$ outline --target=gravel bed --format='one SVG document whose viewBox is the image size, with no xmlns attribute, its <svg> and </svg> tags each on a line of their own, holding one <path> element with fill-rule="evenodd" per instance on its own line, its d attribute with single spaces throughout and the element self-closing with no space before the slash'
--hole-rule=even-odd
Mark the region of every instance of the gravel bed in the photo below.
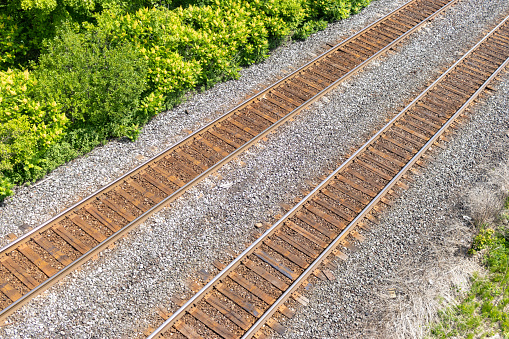
<svg viewBox="0 0 509 339">
<path fill-rule="evenodd" d="M 255 90 L 260 90 L 295 68 L 301 66 L 322 52 L 321 48 L 327 43 L 332 43 L 345 38 L 398 7 L 408 0 L 380 0 L 374 2 L 367 10 L 349 19 L 330 25 L 328 29 L 314 35 L 304 42 L 294 42 L 279 48 L 264 62 L 242 70 L 240 79 L 216 85 L 213 89 L 190 96 L 186 102 L 172 110 L 160 114 L 145 126 L 137 141 L 133 143 L 122 140 L 114 140 L 82 157 L 56 169 L 46 177 L 31 186 L 15 187 L 15 195 L 0 205 L 0 247 L 9 242 L 4 236 L 10 233 L 20 236 L 29 227 L 34 227 L 49 219 L 141 163 L 187 136 L 186 130 L 195 130 L 216 118 L 247 98 Z"/>
<path fill-rule="evenodd" d="M 186 280 L 196 277 L 199 269 L 210 269 L 213 260 L 224 256 L 221 251 L 227 246 L 238 251 L 244 247 L 255 222 L 268 221 L 274 214 L 281 213 L 277 203 L 289 203 L 297 196 L 300 188 L 309 188 L 310 180 L 335 168 L 350 149 L 363 143 L 370 134 L 426 85 L 479 39 L 484 31 L 493 27 L 494 20 L 500 13 L 509 10 L 509 4 L 501 0 L 464 0 L 441 17 L 428 24 L 393 53 L 352 79 L 262 142 L 247 151 L 235 162 L 218 171 L 221 176 L 208 178 L 173 203 L 170 209 L 163 210 L 116 244 L 115 248 L 103 252 L 97 260 L 91 261 L 24 307 L 6 320 L 9 324 L 0 329 L 0 337 L 102 338 L 135 337 L 148 327 L 157 325 L 160 320 L 157 314 L 157 306 L 174 307 L 168 299 L 173 295 L 188 295 Z M 279 49 L 269 60 L 244 71 L 244 77 L 238 81 L 223 84 L 208 92 L 197 95 L 180 108 L 159 117 L 149 124 L 138 142 L 131 144 L 113 142 L 93 152 L 90 156 L 71 163 L 68 168 L 55 171 L 52 175 L 61 178 L 33 188 L 22 188 L 4 209 L 25 202 L 25 218 L 13 213 L 11 217 L 15 226 L 22 222 L 36 222 L 38 213 L 50 215 L 58 205 L 70 200 L 87 189 L 75 182 L 95 173 L 103 173 L 105 180 L 111 180 L 106 169 L 108 165 L 118 168 L 118 174 L 128 169 L 119 164 L 129 162 L 134 165 L 134 154 L 147 154 L 149 147 L 178 133 L 186 124 L 180 122 L 170 130 L 168 122 L 174 122 L 185 108 L 203 112 L 186 121 L 190 126 L 200 118 L 213 115 L 213 109 L 220 102 L 234 103 L 242 97 L 232 92 L 238 89 L 249 90 L 262 81 L 280 73 L 282 68 L 300 64 L 306 60 L 305 54 L 355 28 L 362 26 L 404 2 L 378 0 L 360 14 L 313 36 L 310 40 Z M 300 312 L 292 328 L 294 333 L 315 330 L 301 328 L 306 320 Z M 477 160 L 474 156 L 478 144 L 465 148 L 466 162 Z M 37 198 L 48 205 L 46 209 L 34 206 Z M 401 215 L 408 215 L 420 206 L 417 200 L 414 207 Z M 491 140 L 490 128 L 481 142 Z M 105 184 L 98 179 L 94 187 Z M 84 172 L 81 176 L 67 172 Z M 74 193 L 64 193 L 66 188 Z M 484 130 L 476 126 L 479 133 Z"/>
</svg>

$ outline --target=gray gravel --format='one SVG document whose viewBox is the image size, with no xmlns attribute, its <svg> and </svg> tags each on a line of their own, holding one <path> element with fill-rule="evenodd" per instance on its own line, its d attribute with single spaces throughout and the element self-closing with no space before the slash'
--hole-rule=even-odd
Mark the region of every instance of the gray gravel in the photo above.
<svg viewBox="0 0 509 339">
<path fill-rule="evenodd" d="M 159 305 L 172 306 L 169 297 L 186 293 L 185 280 L 196 276 L 196 270 L 209 267 L 213 260 L 222 256 L 221 251 L 226 245 L 236 250 L 242 249 L 255 222 L 263 221 L 280 212 L 278 203 L 292 201 L 298 194 L 298 188 L 309 188 L 306 179 L 312 179 L 335 168 L 350 148 L 360 145 L 387 117 L 391 116 L 443 69 L 475 43 L 500 13 L 509 11 L 509 4 L 502 0 L 465 0 L 447 12 L 447 16 L 429 23 L 396 51 L 352 79 L 272 135 L 243 154 L 238 162 L 225 166 L 220 172 L 222 178 L 209 178 L 191 190 L 165 210 L 152 217 L 126 238 L 118 242 L 115 248 L 104 252 L 98 260 L 91 261 L 21 309 L 7 320 L 11 324 L 0 329 L 0 336 L 7 338 L 24 337 L 78 338 L 97 337 L 133 337 L 159 321 L 156 310 Z M 238 89 L 248 90 L 280 73 L 282 69 L 301 64 L 321 45 L 344 35 L 353 28 L 359 28 L 404 2 L 379 0 L 360 14 L 349 20 L 333 25 L 304 43 L 296 43 L 280 49 L 266 62 L 247 69 L 239 81 L 223 84 L 208 92 L 197 95 L 180 108 L 160 116 L 148 125 L 139 141 L 133 144 L 111 143 L 53 173 L 54 178 L 34 188 L 22 188 L 2 211 L 4 232 L 13 231 L 21 222 L 36 223 L 55 213 L 55 207 L 74 200 L 75 196 L 98 187 L 135 164 L 135 154 L 148 155 L 149 147 L 164 141 L 173 142 L 178 139 L 181 129 L 195 124 L 206 116 L 214 116 L 213 110 L 220 102 L 230 106 L 245 94 L 235 94 Z M 320 332 L 303 325 L 308 320 L 301 312 L 290 325 L 296 337 L 301 330 L 313 337 L 325 337 L 342 329 L 338 326 L 348 324 L 344 313 L 320 311 L 318 300 L 330 303 L 327 308 L 341 310 L 350 303 L 351 313 L 363 303 L 351 293 L 337 294 L 332 301 L 322 289 L 339 283 L 319 286 L 312 306 L 305 309 L 324 321 L 331 316 Z M 507 117 L 499 111 L 509 103 L 501 97 L 498 110 L 479 122 L 468 148 L 463 145 L 446 175 L 452 188 L 459 168 L 472 168 L 472 162 L 484 160 L 474 154 L 488 144 L 499 131 L 508 129 L 502 122 Z M 433 193 L 445 198 L 441 182 L 422 186 L 415 184 L 413 190 L 420 189 L 420 200 L 413 200 L 413 205 L 395 216 L 417 226 L 425 224 L 423 220 L 413 218 L 414 211 L 422 208 L 423 196 L 429 207 L 428 197 Z M 371 256 L 397 249 L 402 256 L 405 249 L 390 242 L 372 244 Z M 349 272 L 342 281 L 354 286 L 376 278 L 362 276 L 362 272 Z M 85 188 L 81 183 L 96 173 L 104 176 Z M 386 272 L 385 266 L 398 261 L 386 253 L 380 273 Z M 197 113 L 177 123 L 185 108 Z M 114 175 L 106 170 L 113 162 L 118 170 Z M 361 251 L 352 256 L 350 260 L 362 260 Z M 506 88 L 496 93 L 508 93 Z M 509 86 L 508 78 L 503 86 Z"/>
</svg>

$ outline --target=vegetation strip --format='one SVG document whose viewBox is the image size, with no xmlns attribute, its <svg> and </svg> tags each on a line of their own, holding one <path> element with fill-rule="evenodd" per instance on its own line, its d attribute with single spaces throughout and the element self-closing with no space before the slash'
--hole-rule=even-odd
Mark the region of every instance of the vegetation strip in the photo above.
<svg viewBox="0 0 509 339">
<path fill-rule="evenodd" d="M 484 337 L 494 337 L 498 332 L 503 338 L 509 335 L 509 279 L 509 230 L 506 225 L 509 218 L 509 199 L 506 199 L 504 211 L 500 214 L 498 222 L 485 222 L 480 225 L 479 233 L 474 237 L 470 253 L 474 255 L 477 251 L 481 251 L 482 260 L 487 270 L 486 275 L 473 274 L 471 288 L 466 291 L 460 291 L 463 295 L 459 297 L 458 304 L 446 307 L 438 312 L 438 321 L 429 325 L 429 329 L 432 337 L 441 338 L 457 337 L 472 338 L 479 336 Z"/>
<path fill-rule="evenodd" d="M 295 293 L 311 274 L 323 279 L 331 276 L 329 272 L 322 273 L 318 268 L 330 255 L 343 256 L 337 249 L 338 245 L 350 246 L 347 236 L 361 241 L 364 237 L 354 230 L 389 191 L 425 153 L 509 63 L 509 45 L 503 42 L 509 40 L 509 17 L 507 17 L 457 62 L 441 76 L 316 188 L 272 226 L 232 262 L 225 267 L 188 301 L 148 337 L 153 338 L 179 333 L 187 337 L 210 337 L 215 336 L 236 338 L 265 337 L 264 333 L 258 331 L 265 324 L 277 332 L 284 330 L 272 315 L 282 316 L 286 312 L 283 304 L 291 297 L 305 304 L 305 298 Z M 247 331 L 233 323 L 212 304 L 208 303 L 207 296 L 218 293 L 224 305 L 231 305 L 230 311 L 253 325 Z M 252 283 L 258 282 L 265 293 L 277 296 L 277 301 L 271 304 L 264 301 L 249 289 L 230 281 L 232 275 L 239 274 Z M 329 200 L 323 190 L 334 192 L 363 210 L 358 214 L 337 199 Z M 315 259 L 290 242 L 280 241 L 286 237 L 296 239 L 300 245 L 322 253 Z M 431 116 L 441 124 L 439 128 L 425 123 L 417 124 L 412 120 L 414 116 L 426 117 Z M 263 309 L 263 315 L 249 313 L 242 302 L 248 302 Z M 225 283 L 230 292 L 242 296 L 238 301 L 223 293 Z M 396 145 L 412 140 L 412 150 Z M 318 245 L 316 236 L 326 241 L 327 248 Z M 365 201 L 356 197 L 364 195 L 374 197 Z M 286 284 L 285 288 L 277 287 L 273 280 Z M 464 70 L 470 68 L 477 71 L 474 76 Z M 454 88 L 463 93 L 459 95 L 447 88 Z M 340 234 L 336 238 L 327 232 L 335 232 Z M 303 259 L 297 261 L 294 256 Z M 388 179 L 383 179 L 391 172 Z"/>
</svg>

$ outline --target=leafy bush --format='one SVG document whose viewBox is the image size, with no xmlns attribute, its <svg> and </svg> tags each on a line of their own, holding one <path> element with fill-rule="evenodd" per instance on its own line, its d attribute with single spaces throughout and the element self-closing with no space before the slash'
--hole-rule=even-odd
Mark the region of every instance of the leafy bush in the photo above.
<svg viewBox="0 0 509 339">
<path fill-rule="evenodd" d="M 133 44 L 148 63 L 148 72 L 147 81 L 149 90 L 142 99 L 141 109 L 146 111 L 144 116 L 148 119 L 163 108 L 168 108 L 180 100 L 183 94 L 197 86 L 207 88 L 219 81 L 238 77 L 239 65 L 247 65 L 264 59 L 268 54 L 270 39 L 279 39 L 290 32 L 282 20 L 269 17 L 261 10 L 264 6 L 254 7 L 247 2 L 225 1 L 210 6 L 179 8 L 171 11 L 163 7 L 139 10 L 135 13 L 120 14 L 114 10 L 105 11 L 97 17 L 97 25 L 85 25 L 89 35 L 96 36 L 114 46 L 127 43 Z M 295 19 L 299 11 L 298 6 L 287 5 L 274 12 Z"/>
<path fill-rule="evenodd" d="M 21 32 L 21 28 L 19 24 L 12 16 L 5 13 L 0 13 L 0 69 L 6 69 L 10 66 L 15 65 L 17 57 L 18 58 L 24 57 L 27 53 L 27 47 L 24 43 L 20 41 Z"/>
<path fill-rule="evenodd" d="M 348 18 L 352 9 L 352 1 L 346 0 L 320 0 L 318 1 L 308 1 L 307 5 L 308 5 L 307 9 L 308 11 L 307 16 L 311 19 L 322 19 L 330 22 Z"/>
<path fill-rule="evenodd" d="M 306 9 L 307 5 L 305 0 L 277 0 L 267 1 L 251 0 L 249 2 L 257 14 L 258 13 L 263 13 L 264 17 L 262 19 L 268 31 L 269 37 L 269 47 L 274 47 L 282 41 L 285 37 L 293 34 L 304 23 L 309 19 L 306 13 Z"/>
<path fill-rule="evenodd" d="M 104 138 L 127 136 L 133 138 L 138 134 L 137 115 L 141 95 L 146 89 L 147 62 L 135 48 L 129 43 L 125 43 L 112 47 L 108 42 L 93 34 L 80 34 L 68 29 L 47 44 L 47 52 L 42 55 L 35 69 L 35 74 L 39 82 L 36 95 L 41 101 L 55 101 L 59 103 L 61 111 L 68 117 L 72 124 L 72 129 L 78 129 L 86 126 L 91 127 Z"/>
<path fill-rule="evenodd" d="M 316 21 L 309 21 L 305 23 L 300 27 L 296 31 L 293 36 L 296 39 L 304 40 L 312 34 L 318 31 L 323 30 L 327 27 L 327 22 L 323 20 L 320 20 Z"/>
<path fill-rule="evenodd" d="M 27 71 L 18 71 L 9 70 L 5 72 L 0 72 L 0 170 L 11 182 L 17 184 L 39 177 L 45 173 L 45 160 L 43 155 L 46 150 L 60 140 L 68 123 L 68 119 L 62 113 L 59 105 L 54 100 L 42 101 L 34 100 L 34 91 L 38 84 L 34 76 Z M 8 186 L 4 178 L 0 183 L 6 190 Z"/>
<path fill-rule="evenodd" d="M 2 175 L 0 175 L 0 201 L 4 200 L 7 197 L 13 195 L 13 191 L 12 190 L 13 184 L 11 184 L 9 180 Z"/>
<path fill-rule="evenodd" d="M 53 38 L 62 22 L 72 22 L 77 27 L 81 22 L 93 19 L 92 16 L 96 9 L 100 11 L 102 7 L 97 1 L 91 0 L 75 0 L 71 1 L 45 0 L 10 0 L 4 5 L 0 5 L 0 26 L 2 33 L 0 33 L 0 53 L 5 56 L 0 64 L 4 71 L 9 67 L 26 66 L 30 60 L 35 60 L 40 53 L 44 39 Z"/>
<path fill-rule="evenodd" d="M 371 2 L 373 0 L 355 0 L 351 1 L 351 12 L 352 14 L 356 14 L 360 12 L 363 8 L 368 6 Z"/>
</svg>

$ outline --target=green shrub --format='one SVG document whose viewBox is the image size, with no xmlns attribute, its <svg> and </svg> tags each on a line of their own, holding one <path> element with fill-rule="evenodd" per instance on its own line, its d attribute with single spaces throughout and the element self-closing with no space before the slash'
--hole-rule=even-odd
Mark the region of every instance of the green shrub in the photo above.
<svg viewBox="0 0 509 339">
<path fill-rule="evenodd" d="M 246 14 L 251 20 L 245 21 L 243 26 L 249 29 L 251 24 L 256 29 L 257 25 L 261 25 L 267 30 L 270 47 L 274 47 L 285 37 L 296 31 L 299 39 L 324 26 L 320 21 L 330 22 L 348 17 L 352 13 L 356 13 L 369 4 L 371 0 L 251 0 L 238 2 L 229 0 L 225 1 L 213 0 L 86 0 L 61 1 L 55 0 L 12 0 L 4 4 L 0 4 L 0 68 L 4 70 L 10 67 L 27 66 L 29 61 L 37 59 L 42 49 L 42 44 L 45 39 L 51 39 L 57 35 L 62 23 L 71 23 L 76 30 L 84 23 L 96 24 L 96 17 L 105 11 L 113 11 L 119 14 L 134 13 L 141 9 L 150 8 L 173 10 L 183 9 L 185 13 L 196 13 L 196 9 L 219 8 L 224 15 L 215 19 L 228 23 L 231 15 L 238 13 L 242 16 Z M 199 21 L 208 15 L 194 17 Z"/>
<path fill-rule="evenodd" d="M 61 113 L 60 106 L 54 100 L 42 101 L 34 99 L 34 92 L 38 85 L 37 79 L 27 71 L 9 70 L 0 74 L 0 170 L 9 181 L 17 184 L 33 180 L 41 176 L 46 172 L 44 154 L 48 148 L 60 141 L 68 124 L 68 120 L 65 115 Z"/>
<path fill-rule="evenodd" d="M 0 201 L 2 201 L 7 197 L 13 195 L 13 191 L 12 190 L 13 184 L 11 184 L 9 180 L 2 175 L 0 173 Z"/>
<path fill-rule="evenodd" d="M 306 10 L 307 5 L 305 0 L 276 0 L 270 1 L 250 0 L 249 3 L 254 9 L 256 13 L 263 13 L 263 22 L 268 31 L 269 41 L 269 47 L 272 48 L 277 46 L 285 37 L 290 36 L 305 22 L 307 21 Z"/>
<path fill-rule="evenodd" d="M 102 9 L 102 6 L 94 0 L 74 0 L 70 1 L 54 0 L 10 0 L 4 5 L 0 5 L 0 27 L 2 27 L 0 35 L 0 53 L 5 56 L 0 64 L 4 71 L 9 67 L 27 66 L 29 60 L 36 60 L 41 50 L 42 44 L 45 39 L 53 38 L 62 22 L 72 22 L 76 28 L 82 21 L 93 20 L 93 15 L 94 11 Z"/>
<path fill-rule="evenodd" d="M 46 173 L 69 161 L 74 159 L 80 155 L 84 153 L 82 148 L 74 147 L 68 142 L 70 133 L 66 133 L 60 142 L 54 144 L 47 148 L 43 156 L 45 160 L 45 167 Z M 90 147 L 84 151 L 89 151 L 94 147 Z M 81 141 L 79 145 L 84 145 Z M 80 141 L 84 138 L 82 137 Z"/>
<path fill-rule="evenodd" d="M 296 31 L 293 36 L 296 39 L 303 40 L 310 36 L 312 34 L 321 30 L 324 30 L 327 26 L 327 22 L 323 20 L 319 20 L 317 21 L 309 21 L 305 23 L 298 29 Z"/>
<path fill-rule="evenodd" d="M 72 124 L 71 129 L 78 129 L 84 126 L 89 127 L 104 138 L 127 136 L 133 138 L 138 134 L 137 114 L 141 95 L 146 89 L 147 62 L 131 44 L 124 43 L 111 48 L 108 42 L 93 34 L 80 34 L 68 29 L 47 44 L 47 52 L 41 55 L 39 63 L 35 68 L 35 74 L 39 82 L 36 95 L 42 101 L 55 101 L 59 103 L 61 112 L 65 113 Z"/>
<path fill-rule="evenodd" d="M 370 4 L 372 0 L 354 0 L 352 1 L 351 2 L 351 12 L 352 14 L 356 14 L 365 7 L 366 7 Z"/>
<path fill-rule="evenodd" d="M 346 0 L 323 0 L 315 1 L 309 0 L 307 4 L 308 5 L 307 9 L 308 11 L 307 16 L 311 19 L 322 19 L 330 22 L 348 18 L 352 9 L 352 1 Z M 356 5 L 359 1 L 355 1 Z M 368 1 L 364 1 L 368 3 Z"/>
<path fill-rule="evenodd" d="M 5 70 L 10 66 L 15 65 L 17 58 L 24 58 L 28 51 L 26 44 L 20 41 L 21 39 L 21 28 L 18 22 L 12 16 L 5 13 L 0 13 L 0 68 Z"/>
</svg>

